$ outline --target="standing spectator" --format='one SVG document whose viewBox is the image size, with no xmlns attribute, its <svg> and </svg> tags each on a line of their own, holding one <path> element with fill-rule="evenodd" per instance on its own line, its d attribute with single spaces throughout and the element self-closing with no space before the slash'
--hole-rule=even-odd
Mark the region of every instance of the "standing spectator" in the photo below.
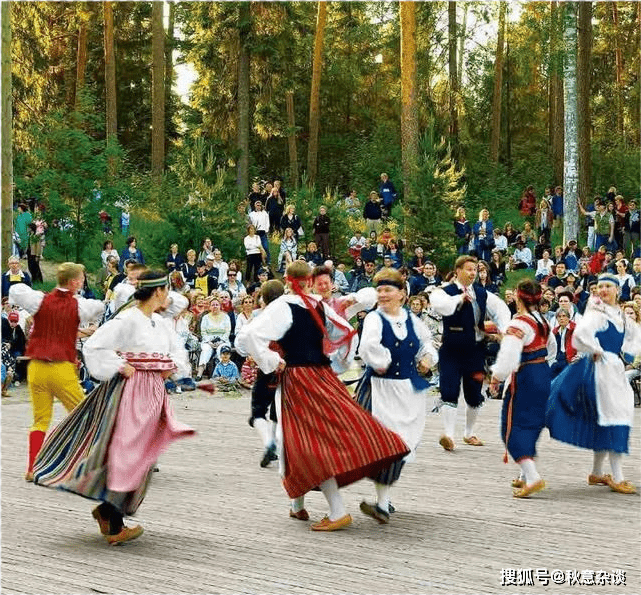
<svg viewBox="0 0 641 595">
<path fill-rule="evenodd" d="M 379 196 L 375 191 L 371 191 L 369 197 L 369 201 L 364 205 L 363 216 L 365 220 L 365 229 L 367 233 L 374 231 L 377 235 L 380 233 L 381 225 L 382 213 Z"/>
<path fill-rule="evenodd" d="M 490 277 L 491 281 L 499 287 L 505 282 L 506 276 L 506 266 L 500 251 L 496 250 L 492 250 L 492 256 L 489 265 Z"/>
<path fill-rule="evenodd" d="M 383 216 L 387 217 L 390 215 L 392 207 L 397 198 L 397 193 L 395 188 L 387 173 L 381 173 L 380 179 L 381 181 L 379 188 L 379 195 L 382 200 L 382 208 Z"/>
<path fill-rule="evenodd" d="M 478 273 L 477 280 L 476 284 L 481 286 L 487 291 L 497 295 L 499 294 L 498 286 L 493 283 L 489 275 L 489 265 L 484 261 L 478 261 Z"/>
<path fill-rule="evenodd" d="M 281 231 L 285 231 L 287 228 L 291 228 L 293 231 L 293 236 L 295 241 L 298 241 L 299 237 L 299 231 L 302 231 L 302 224 L 299 216 L 295 212 L 295 205 L 289 203 L 285 208 L 285 213 L 281 219 L 280 225 Z"/>
<path fill-rule="evenodd" d="M 519 203 L 519 210 L 521 214 L 525 217 L 534 215 L 536 211 L 536 197 L 533 186 L 529 185 L 524 191 Z"/>
<path fill-rule="evenodd" d="M 261 242 L 263 258 L 266 263 L 269 263 L 271 259 L 270 257 L 269 240 L 268 235 L 270 227 L 270 218 L 268 213 L 263 209 L 263 205 L 261 201 L 255 201 L 255 210 L 249 213 L 249 219 L 255 231 Z"/>
<path fill-rule="evenodd" d="M 263 198 L 263 194 L 260 191 L 260 186 L 258 182 L 254 182 L 252 185 L 252 190 L 249 194 L 247 198 L 249 208 L 250 212 L 255 210 L 255 202 L 259 200 L 262 202 Z"/>
<path fill-rule="evenodd" d="M 606 207 L 602 199 L 598 198 L 593 202 L 597 211 L 586 211 L 578 200 L 577 202 L 579 209 L 584 216 L 588 216 L 594 219 L 595 225 L 595 249 L 598 250 L 602 245 L 606 246 L 611 245 L 614 239 L 614 227 L 615 223 L 612 214 L 607 212 Z"/>
<path fill-rule="evenodd" d="M 552 197 L 551 204 L 553 213 L 554 221 L 553 223 L 554 227 L 563 226 L 563 190 L 561 186 L 557 186 L 555 189 L 555 193 Z"/>
<path fill-rule="evenodd" d="M 130 215 L 128 207 L 125 206 L 121 212 L 120 223 L 121 231 L 124 237 L 129 234 L 130 220 Z"/>
<path fill-rule="evenodd" d="M 23 283 L 29 286 L 32 286 L 32 280 L 30 274 L 21 270 L 20 258 L 16 256 L 10 256 L 8 259 L 9 270 L 2 275 L 2 296 L 8 296 L 9 292 L 9 288 L 13 285 L 20 283 Z"/>
<path fill-rule="evenodd" d="M 37 233 L 37 228 L 35 223 L 31 222 L 28 227 L 29 231 L 28 235 L 27 258 L 29 271 L 32 278 L 32 282 L 36 282 L 43 283 L 43 278 L 39 263 L 42 256 L 42 243 L 41 238 Z"/>
<path fill-rule="evenodd" d="M 491 251 L 494 247 L 493 232 L 493 225 L 489 218 L 489 211 L 486 209 L 482 209 L 479 213 L 479 219 L 477 223 L 475 223 L 473 228 L 475 251 L 479 259 L 489 261 L 491 256 Z"/>
<path fill-rule="evenodd" d="M 628 302 L 631 298 L 631 291 L 636 285 L 634 278 L 628 271 L 629 262 L 625 259 L 620 259 L 616 261 L 616 276 L 619 282 L 619 300 L 622 302 Z"/>
<path fill-rule="evenodd" d="M 198 260 L 206 261 L 207 257 L 213 252 L 213 247 L 211 239 L 207 237 L 203 241 L 202 245 L 201 250 L 198 256 Z"/>
<path fill-rule="evenodd" d="M 145 264 L 143 255 L 140 249 L 137 248 L 137 242 L 135 236 L 131 236 L 126 240 L 127 247 L 123 249 L 120 255 L 120 267 L 123 268 L 125 261 L 131 259 L 135 260 L 141 264 Z"/>
<path fill-rule="evenodd" d="M 246 272 L 245 277 L 248 283 L 253 279 L 255 282 L 258 278 L 257 273 L 262 264 L 263 259 L 262 255 L 264 251 L 260 237 L 256 234 L 256 230 L 255 226 L 250 224 L 247 228 L 247 234 L 243 241 L 246 253 Z M 256 205 L 260 204 L 258 201 Z"/>
<path fill-rule="evenodd" d="M 457 252 L 459 255 L 468 253 L 470 240 L 472 233 L 472 229 L 470 224 L 466 217 L 466 212 L 464 207 L 458 207 L 455 214 L 454 225 L 454 229 L 456 238 Z"/>
<path fill-rule="evenodd" d="M 184 258 L 179 254 L 178 249 L 178 244 L 172 243 L 170 247 L 170 251 L 166 259 L 166 266 L 169 272 L 176 271 L 176 270 L 180 271 L 182 266 L 184 262 Z"/>
<path fill-rule="evenodd" d="M 314 220 L 313 224 L 314 234 L 314 239 L 319 248 L 323 258 L 328 258 L 330 253 L 329 242 L 330 224 L 330 220 L 325 206 L 320 206 L 319 213 Z"/>
<path fill-rule="evenodd" d="M 182 264 L 181 269 L 186 282 L 189 287 L 193 289 L 194 287 L 194 280 L 196 276 L 196 253 L 194 249 L 189 249 L 186 254 L 187 260 Z"/>
<path fill-rule="evenodd" d="M 112 240 L 106 240 L 103 244 L 103 248 L 101 254 L 101 260 L 104 268 L 107 266 L 107 258 L 110 256 L 114 256 L 120 260 L 120 256 L 115 248 L 114 248 Z"/>
<path fill-rule="evenodd" d="M 638 249 L 640 240 L 640 212 L 634 199 L 630 199 L 628 206 L 628 209 L 625 215 L 625 219 L 623 229 L 623 248 L 627 257 L 632 257 L 635 249 Z"/>
<path fill-rule="evenodd" d="M 18 206 L 18 211 L 15 220 L 15 225 L 14 229 L 19 239 L 19 251 L 21 259 L 25 255 L 28 244 L 28 226 L 32 221 L 32 215 L 25 203 L 20 203 Z"/>
<path fill-rule="evenodd" d="M 628 212 L 628 208 L 622 195 L 617 195 L 615 198 L 614 205 L 615 231 L 615 240 L 618 248 L 620 249 L 624 247 L 623 241 L 624 239 L 625 223 Z"/>
<path fill-rule="evenodd" d="M 545 236 L 546 241 L 550 241 L 551 231 L 554 221 L 554 215 L 552 210 L 546 200 L 541 200 L 539 207 L 536 211 L 535 220 L 535 224 L 537 228 L 539 236 Z"/>
<path fill-rule="evenodd" d="M 270 194 L 267 199 L 265 205 L 265 209 L 268 214 L 270 226 L 270 232 L 280 232 L 280 222 L 283 215 L 285 200 L 280 192 L 280 188 L 275 185 L 272 189 Z"/>
</svg>

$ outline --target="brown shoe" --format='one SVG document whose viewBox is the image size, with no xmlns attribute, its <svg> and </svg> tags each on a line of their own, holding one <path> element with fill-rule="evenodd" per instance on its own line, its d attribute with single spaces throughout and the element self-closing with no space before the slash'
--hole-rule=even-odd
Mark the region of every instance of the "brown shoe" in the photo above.
<svg viewBox="0 0 641 595">
<path fill-rule="evenodd" d="M 24 477 L 25 481 L 29 482 L 33 482 L 34 481 L 34 477 L 33 472 L 27 471 L 29 472 L 26 472 Z"/>
<path fill-rule="evenodd" d="M 630 481 L 624 480 L 618 483 L 614 483 L 613 479 L 609 485 L 611 489 L 616 492 L 624 494 L 633 494 L 637 493 L 636 487 Z"/>
<path fill-rule="evenodd" d="M 99 525 L 101 533 L 104 535 L 109 535 L 110 529 L 110 524 L 109 519 L 103 518 L 100 512 L 99 507 L 97 507 L 92 510 L 92 516 L 95 518 Z"/>
<path fill-rule="evenodd" d="M 455 449 L 455 445 L 453 440 L 449 437 L 445 435 L 440 436 L 439 444 L 447 451 L 452 451 Z"/>
<path fill-rule="evenodd" d="M 463 439 L 464 443 L 474 446 L 483 446 L 484 444 L 482 441 L 475 436 L 471 436 L 467 438 L 465 436 Z"/>
<path fill-rule="evenodd" d="M 512 480 L 511 485 L 514 488 L 521 488 L 525 486 L 525 480 L 520 478 L 519 478 Z"/>
<path fill-rule="evenodd" d="M 313 524 L 310 527 L 312 531 L 333 531 L 341 529 L 348 526 L 352 523 L 352 517 L 348 514 L 332 522 L 327 516 L 323 518 L 320 522 Z"/>
<path fill-rule="evenodd" d="M 523 488 L 513 491 L 513 498 L 529 498 L 530 495 L 542 490 L 547 486 L 544 480 L 540 479 L 540 480 L 532 484 L 528 485 L 526 484 Z"/>
<path fill-rule="evenodd" d="M 309 520 L 309 516 L 308 512 L 304 508 L 297 512 L 292 511 L 290 507 L 289 514 L 289 516 L 298 520 L 305 521 Z"/>
<path fill-rule="evenodd" d="M 601 485 L 610 486 L 612 482 L 612 477 L 608 474 L 600 476 L 591 473 L 588 477 L 588 485 Z"/>
<path fill-rule="evenodd" d="M 105 535 L 107 542 L 111 545 L 118 545 L 125 542 L 138 538 L 144 532 L 142 526 L 138 525 L 134 527 L 128 527 L 124 526 L 118 534 L 112 535 Z"/>
</svg>

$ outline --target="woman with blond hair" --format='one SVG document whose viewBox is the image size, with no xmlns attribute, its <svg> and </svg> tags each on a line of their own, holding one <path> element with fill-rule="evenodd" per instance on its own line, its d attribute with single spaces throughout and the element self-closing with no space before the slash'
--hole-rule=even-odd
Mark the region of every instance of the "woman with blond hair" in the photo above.
<svg viewBox="0 0 641 595">
<path fill-rule="evenodd" d="M 457 252 L 459 255 L 468 253 L 470 239 L 472 234 L 472 229 L 470 224 L 466 217 L 466 212 L 463 206 L 457 208 L 453 224 L 456 238 Z"/>
<path fill-rule="evenodd" d="M 475 223 L 473 228 L 474 240 L 474 247 L 477 257 L 481 260 L 489 262 L 491 258 L 491 252 L 494 247 L 493 230 L 493 224 L 489 217 L 489 210 L 484 208 L 479 213 L 479 220 Z"/>
</svg>

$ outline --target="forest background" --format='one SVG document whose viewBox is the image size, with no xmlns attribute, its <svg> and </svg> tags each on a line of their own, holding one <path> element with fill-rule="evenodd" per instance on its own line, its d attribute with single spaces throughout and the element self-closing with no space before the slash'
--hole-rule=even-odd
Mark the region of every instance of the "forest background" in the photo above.
<svg viewBox="0 0 641 595">
<path fill-rule="evenodd" d="M 639 79 L 641 2 L 2 2 L 2 128 L 3 263 L 9 255 L 12 207 L 34 196 L 46 205 L 46 219 L 69 223 L 48 231 L 48 258 L 75 259 L 97 269 L 104 235 L 98 212 L 103 208 L 113 217 L 116 248 L 125 246 L 117 224 L 124 204 L 131 210 L 131 230 L 150 263 L 161 264 L 171 242 L 197 249 L 206 235 L 228 258 L 241 257 L 245 223 L 242 202 L 254 180 L 281 179 L 309 234 L 320 204 L 328 205 L 335 254 L 346 259 L 346 243 L 363 219 L 349 218 L 339 201 L 354 188 L 363 203 L 378 186 L 380 172 L 388 172 L 400 193 L 389 224 L 398 236 L 419 244 L 442 267 L 454 260 L 452 217 L 455 206 L 464 205 L 472 222 L 481 207 L 489 208 L 495 224 L 523 223 L 516 207 L 525 187 L 532 184 L 540 197 L 545 187 L 568 183 L 584 203 L 613 186 L 627 199 L 640 197 Z M 176 65 L 190 63 L 195 79 L 187 98 L 175 92 Z M 565 154 L 567 129 L 577 142 L 574 161 Z M 568 79 L 567 62 L 576 61 L 576 81 Z"/>
</svg>

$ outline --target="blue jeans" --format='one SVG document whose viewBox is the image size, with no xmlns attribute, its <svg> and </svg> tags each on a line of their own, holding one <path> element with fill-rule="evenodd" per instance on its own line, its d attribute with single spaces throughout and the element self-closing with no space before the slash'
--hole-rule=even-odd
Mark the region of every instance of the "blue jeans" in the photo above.
<svg viewBox="0 0 641 595">
<path fill-rule="evenodd" d="M 271 260 L 269 245 L 269 241 L 267 233 L 263 231 L 257 231 L 261 241 L 262 246 L 266 253 L 266 263 L 268 266 Z"/>
</svg>

